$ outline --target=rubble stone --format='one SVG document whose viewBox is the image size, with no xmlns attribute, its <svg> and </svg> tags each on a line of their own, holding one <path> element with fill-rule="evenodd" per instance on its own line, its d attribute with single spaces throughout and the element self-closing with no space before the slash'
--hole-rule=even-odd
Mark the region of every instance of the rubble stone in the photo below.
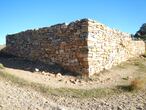
<svg viewBox="0 0 146 110">
<path fill-rule="evenodd" d="M 39 69 L 37 68 L 35 68 L 35 72 L 39 72 Z"/>
</svg>

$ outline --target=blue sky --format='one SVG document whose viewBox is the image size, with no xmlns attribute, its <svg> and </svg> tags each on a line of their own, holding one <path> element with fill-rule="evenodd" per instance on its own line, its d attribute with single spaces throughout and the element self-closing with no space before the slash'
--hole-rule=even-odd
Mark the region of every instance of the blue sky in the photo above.
<svg viewBox="0 0 146 110">
<path fill-rule="evenodd" d="M 66 22 L 68 23 L 77 19 L 86 18 L 90 18 L 98 21 L 109 26 L 109 27 L 118 29 L 122 31 L 127 32 L 134 34 L 145 21 L 146 23 L 146 0 L 0 0 L 0 44 L 5 44 L 5 35 L 15 33 L 29 29 L 32 29 L 40 27 L 48 26 L 59 23 Z"/>
</svg>

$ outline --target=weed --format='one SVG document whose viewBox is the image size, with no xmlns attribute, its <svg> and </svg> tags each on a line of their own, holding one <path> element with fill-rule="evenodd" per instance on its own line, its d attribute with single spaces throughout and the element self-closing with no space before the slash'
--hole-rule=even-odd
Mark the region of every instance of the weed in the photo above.
<svg viewBox="0 0 146 110">
<path fill-rule="evenodd" d="M 123 77 L 125 78 L 121 78 L 124 80 L 129 80 L 129 77 Z"/>
</svg>

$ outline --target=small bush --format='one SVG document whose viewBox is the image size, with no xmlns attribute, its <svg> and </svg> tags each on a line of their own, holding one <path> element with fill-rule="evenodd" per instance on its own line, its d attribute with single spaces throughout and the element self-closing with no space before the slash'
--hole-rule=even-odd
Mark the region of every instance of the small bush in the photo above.
<svg viewBox="0 0 146 110">
<path fill-rule="evenodd" d="M 0 62 L 0 69 L 4 69 L 3 63 L 2 65 Z"/>
<path fill-rule="evenodd" d="M 117 88 L 123 91 L 125 91 L 130 92 L 144 89 L 144 87 L 145 81 L 141 79 L 135 79 L 131 81 L 130 84 L 126 85 L 122 85 L 116 87 L 119 87 Z"/>
<path fill-rule="evenodd" d="M 140 79 L 136 79 L 132 80 L 130 85 L 132 90 L 139 90 L 144 88 L 144 81 Z"/>
</svg>

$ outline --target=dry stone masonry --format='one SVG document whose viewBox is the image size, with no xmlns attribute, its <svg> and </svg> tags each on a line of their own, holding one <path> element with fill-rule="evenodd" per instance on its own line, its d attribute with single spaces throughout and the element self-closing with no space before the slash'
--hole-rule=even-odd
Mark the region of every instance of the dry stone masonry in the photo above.
<svg viewBox="0 0 146 110">
<path fill-rule="evenodd" d="M 29 30 L 19 33 L 6 36 L 6 49 L 7 53 L 32 60 L 38 60 L 46 63 L 50 63 L 58 64 L 65 69 L 73 72 L 80 75 L 84 75 L 89 76 L 99 72 L 105 69 L 110 69 L 114 65 L 116 65 L 133 57 L 139 56 L 145 52 L 145 45 L 143 41 L 139 40 L 133 40 L 130 34 L 125 33 L 108 27 L 104 25 L 93 20 L 87 19 L 81 19 L 83 20 L 78 20 L 67 25 L 65 23 L 61 24 L 54 25 L 50 27 L 41 28 L 37 30 Z"/>
</svg>

